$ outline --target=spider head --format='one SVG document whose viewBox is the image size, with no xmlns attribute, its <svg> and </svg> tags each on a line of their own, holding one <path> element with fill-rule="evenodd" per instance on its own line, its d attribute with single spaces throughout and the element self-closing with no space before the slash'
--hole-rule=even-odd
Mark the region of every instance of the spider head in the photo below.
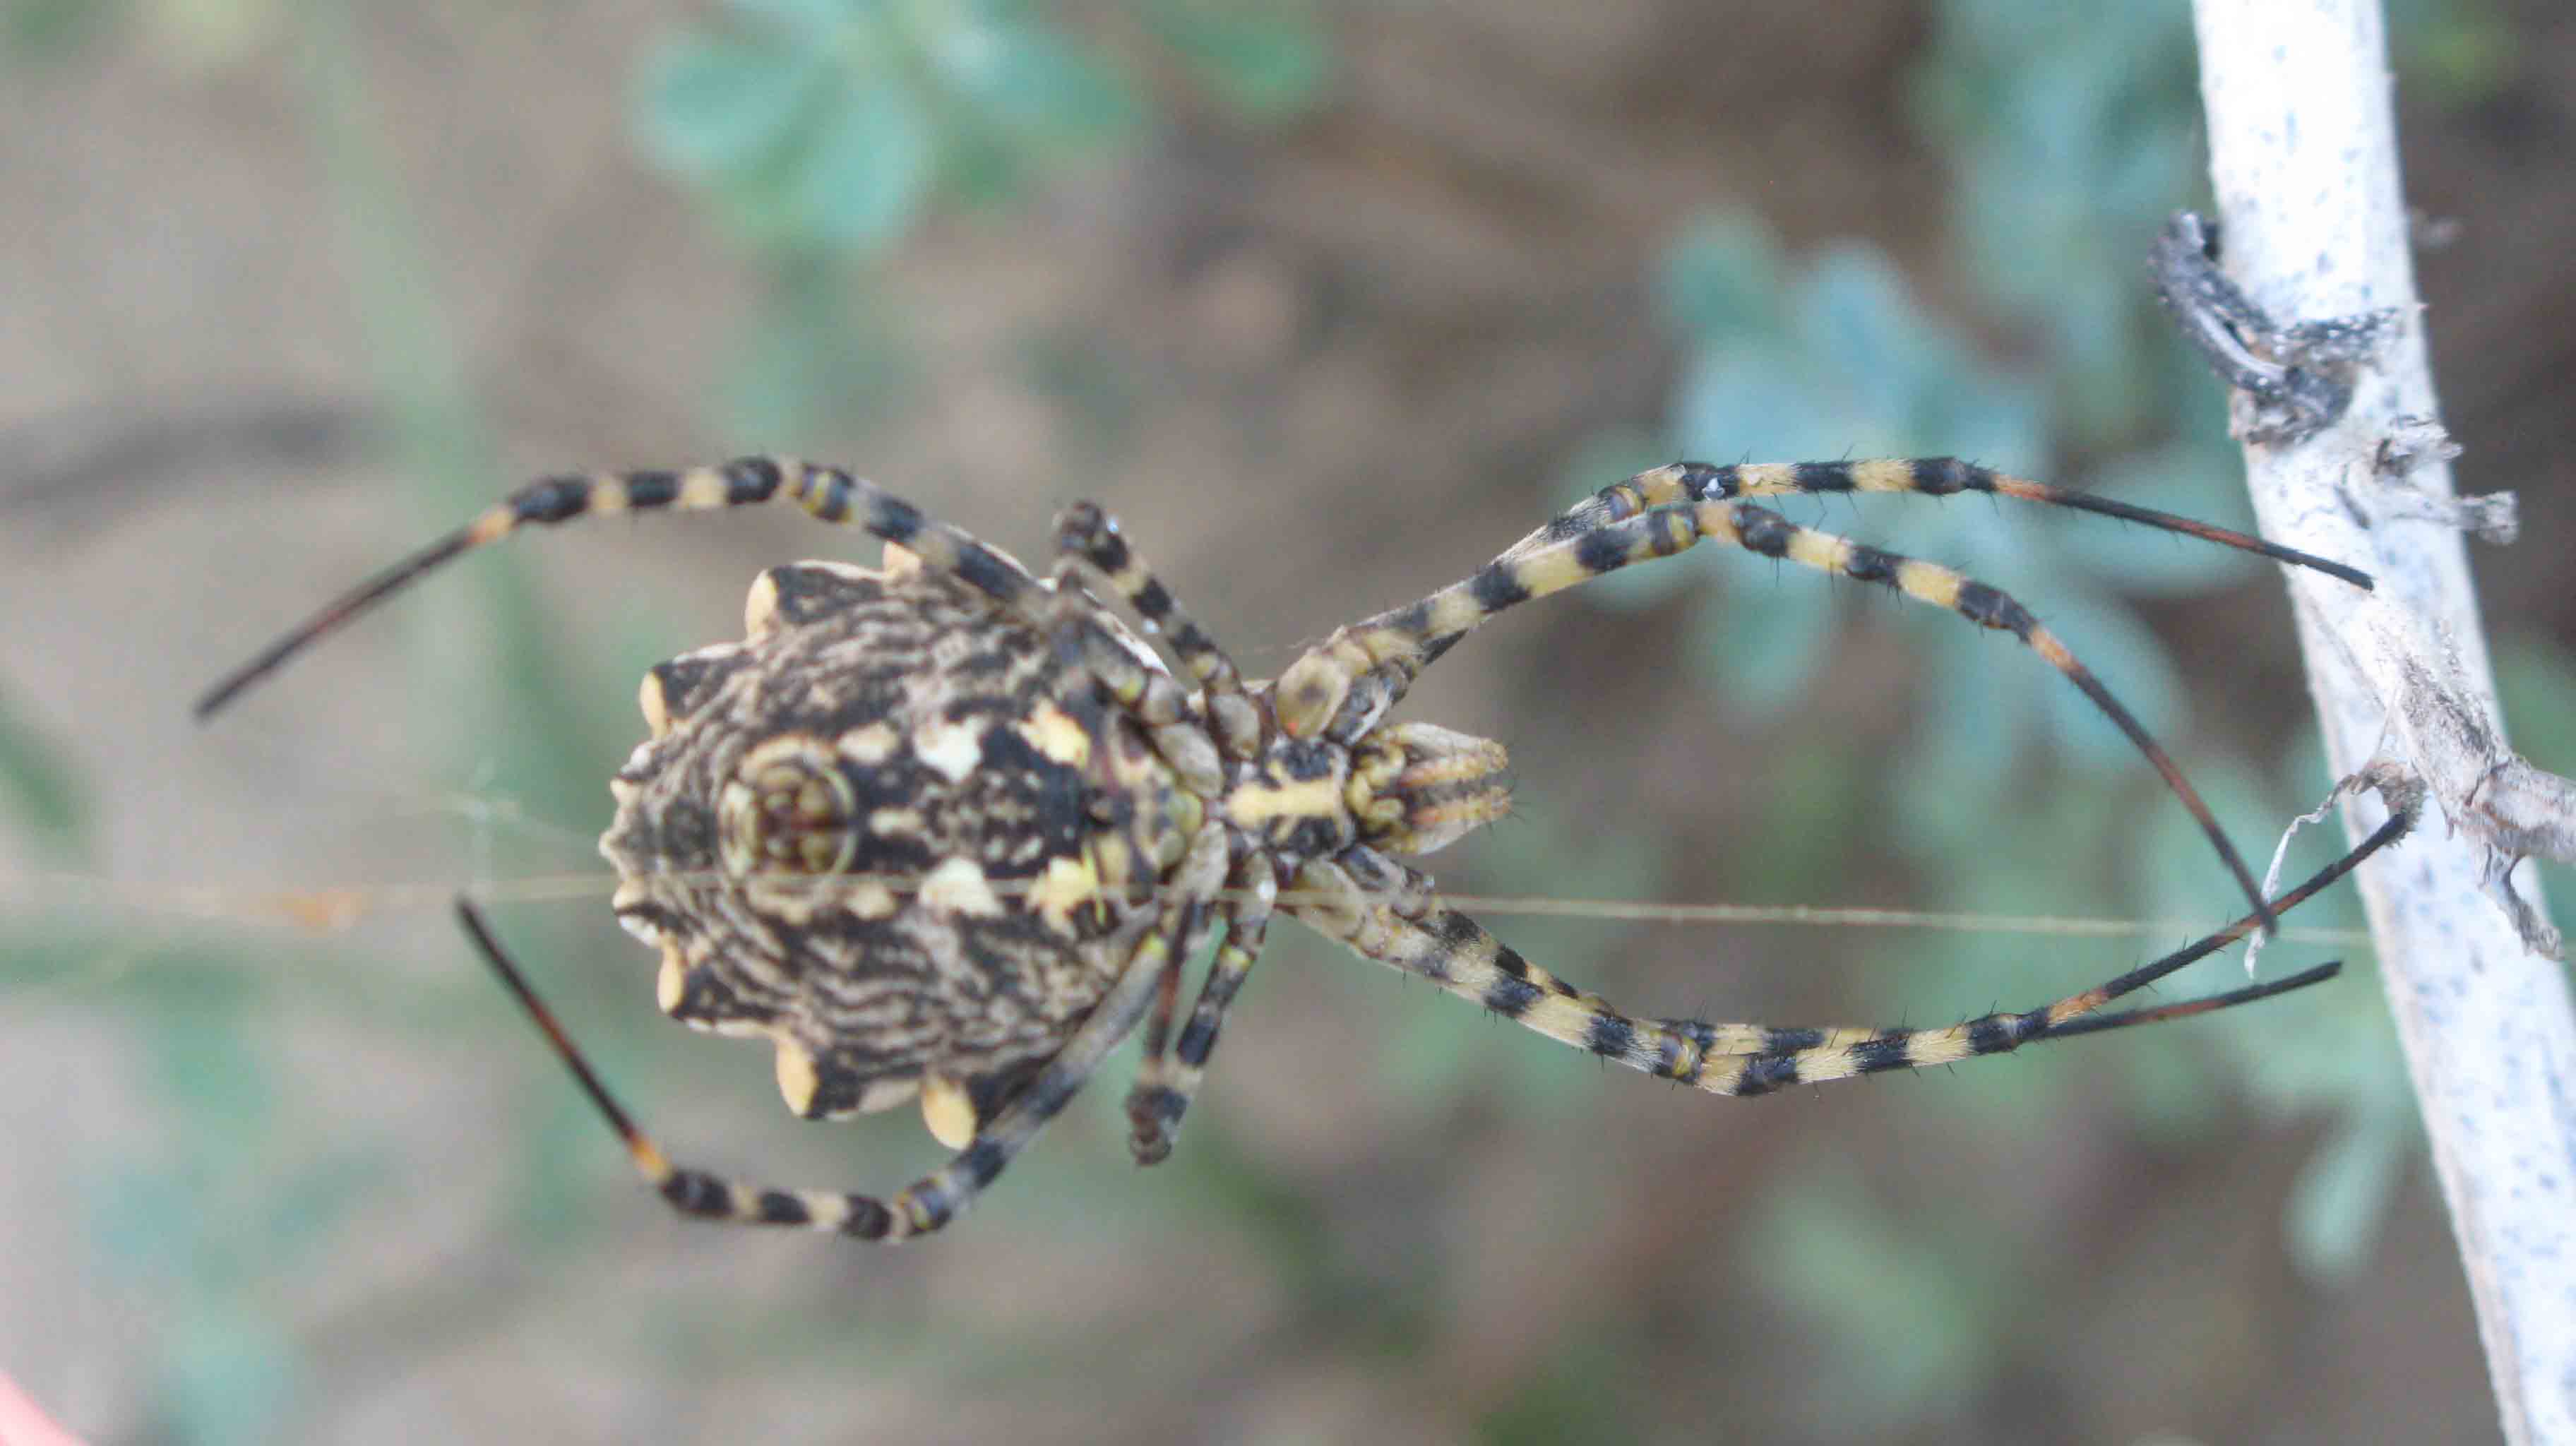
<svg viewBox="0 0 2576 1446">
<path fill-rule="evenodd" d="M 1349 747 L 1324 739 L 1274 738 L 1258 761 L 1230 789 L 1222 805 L 1231 822 L 1256 834 L 1274 851 L 1300 858 L 1329 858 L 1358 843 L 1396 854 L 1427 854 L 1504 815 L 1509 807 L 1506 752 L 1500 743 L 1425 723 L 1408 723 L 1374 730 Z"/>
<path fill-rule="evenodd" d="M 1354 750 L 1349 796 L 1353 815 L 1360 823 L 1360 841 L 1393 854 L 1429 854 L 1509 811 L 1508 755 L 1500 743 L 1427 723 L 1415 722 L 1384 728 L 1365 736 Z"/>
</svg>

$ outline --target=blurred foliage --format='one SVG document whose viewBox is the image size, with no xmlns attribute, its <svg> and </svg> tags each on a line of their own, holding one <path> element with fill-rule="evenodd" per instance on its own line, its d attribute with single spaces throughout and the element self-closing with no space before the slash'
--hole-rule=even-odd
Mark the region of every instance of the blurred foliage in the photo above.
<svg viewBox="0 0 2576 1446">
<path fill-rule="evenodd" d="M 292 1414 L 303 1348 L 284 1327 L 275 1298 L 279 1285 L 327 1257 L 355 1201 L 376 1175 L 374 1152 L 364 1147 L 315 1157 L 310 1124 L 269 1066 L 278 1022 L 263 1006 L 260 965 L 195 942 L 166 943 L 71 925 L 39 910 L 0 930 L 0 993 L 19 1001 L 70 991 L 111 998 L 136 1041 L 137 1094 L 164 1103 L 147 1143 L 110 1146 L 66 1140 L 65 1164 L 89 1197 L 80 1217 L 105 1282 L 151 1303 L 157 1355 L 147 1418 L 176 1439 L 207 1443 L 271 1442 Z M 89 794 L 63 750 L 0 707 L 0 832 L 24 836 L 66 869 L 91 865 Z"/>
<path fill-rule="evenodd" d="M 1955 455 L 2236 527 L 2250 525 L 2217 387 L 2169 334 L 2141 274 L 2144 248 L 2166 215 L 2203 188 L 2190 20 L 2183 6 L 2070 10 L 2030 0 L 1941 0 L 1928 53 L 1912 78 L 1913 113 L 1951 170 L 1953 256 L 1972 293 L 2016 332 L 2013 365 L 1913 299 L 1890 258 L 1866 244 L 1840 243 L 1793 261 L 1747 216 L 1706 217 L 1670 246 L 1657 294 L 1687 357 L 1662 438 L 1610 433 L 1585 450 L 1583 491 L 1646 460 Z M 1804 744 L 1764 837 L 1837 836 L 1863 811 L 1845 790 L 1810 786 L 1836 769 L 1875 773 L 1892 795 L 1892 833 L 1933 897 L 1960 911 L 2042 915 L 2103 906 L 2213 924 L 2209 845 L 2140 765 L 2128 740 L 2052 670 L 1935 611 L 1793 576 L 1748 602 L 1760 574 L 1731 559 L 1697 569 L 1637 569 L 1596 589 L 1610 600 L 1680 607 L 1710 704 L 1759 720 L 1814 694 L 1854 612 L 1904 633 L 1919 723 L 1887 764 L 1822 739 Z M 2365 1263 L 2392 1184 L 2420 1150 L 2404 1073 L 2378 992 L 2353 979 L 2302 997 L 2300 1029 L 2289 1040 L 2260 1009 L 2222 1016 L 2215 1030 L 2088 1044 L 2088 1074 L 2119 1077 L 2135 1130 L 2190 1133 L 2215 1110 L 2207 1053 L 2269 1113 L 2325 1115 L 2333 1122 L 2294 1190 L 2283 1224 L 2293 1258 L 2320 1280 L 2347 1276 Z M 1836 1340 L 1862 1386 L 1829 1402 L 1855 1430 L 1920 1416 L 1962 1380 L 1984 1378 L 2009 1344 L 2009 1316 L 1976 1313 L 1978 1269 L 1979 1222 L 1881 1211 L 1851 1181 L 1787 1171 L 1743 1249 L 1783 1302 Z M 1871 502 L 1871 532 L 1902 526 L 1901 550 L 1946 561 L 2031 603 L 2169 747 L 2187 738 L 2185 689 L 2172 655 L 2135 604 L 2234 587 L 2263 570 L 2243 554 L 2021 504 Z M 2004 953 L 2068 954 L 1954 934 L 1885 948 L 1878 995 L 1906 1018 L 1938 1016 L 2034 973 L 1998 970 Z M 2254 840 L 2324 795 L 2314 766 L 2231 764 L 2204 739 L 2188 748 L 2191 774 L 2233 835 Z M 2469 96 L 2488 78 L 2489 7 L 2428 3 L 2406 6 L 2397 38 Z M 1997 1135 L 2044 1108 L 2028 1081 L 1986 1074 L 1943 1096 L 1940 1109 L 1975 1109 Z M 2168 999 L 2232 987 L 2235 961 L 2209 960 L 2164 986 Z M 2301 840 L 2289 875 L 2332 858 L 2340 832 L 2320 829 Z M 2358 918 L 2348 890 L 2302 911 L 2307 926 Z M 2126 847 L 2104 818 L 2149 820 L 2150 847 Z M 2101 879 L 2103 897 L 2069 899 L 2068 879 Z M 1789 871 L 1788 889 L 1830 874 Z"/>
<path fill-rule="evenodd" d="M 70 859 L 86 852 L 88 826 L 84 792 L 59 748 L 22 716 L 8 692 L 0 689 L 0 818 L 17 823 L 39 848 L 56 859 Z"/>
<path fill-rule="evenodd" d="M 730 0 L 722 20 L 669 34 L 642 68 L 634 127 L 643 150 L 697 188 L 715 219 L 764 267 L 770 299 L 729 388 L 736 422 L 758 435 L 791 435 L 812 416 L 883 406 L 904 352 L 892 299 L 865 284 L 863 266 L 912 233 L 944 199 L 991 211 L 1025 196 L 1039 176 L 1062 182 L 1068 164 L 1130 153 L 1148 139 L 1160 100 L 1142 77 L 1154 65 L 1177 67 L 1203 94 L 1247 121 L 1282 120 L 1315 102 L 1329 75 L 1329 51 L 1319 21 L 1306 6 L 1237 0 L 1129 0 L 1108 12 L 1126 26 L 1095 26 L 1143 44 L 1120 47 L 1061 21 L 1031 0 Z"/>
<path fill-rule="evenodd" d="M 2511 23 L 2502 0 L 2388 0 L 2387 11 L 2391 47 L 2402 84 L 2440 105 L 2456 107 L 2479 104 L 2497 95 L 2512 77 L 2520 59 Z"/>
<path fill-rule="evenodd" d="M 1864 1184 L 1844 1169 L 1826 1163 L 1799 1172 L 1803 1184 L 1797 1192 L 1774 1192 L 1749 1233 L 1763 1244 L 1746 1258 L 1773 1297 L 1797 1303 L 1812 1325 L 1832 1337 L 1834 1347 L 1854 1366 L 1841 1390 L 1812 1402 L 1829 1433 L 1848 1439 L 1922 1420 L 1930 1403 L 1959 1398 L 1966 1384 L 1987 1376 L 1993 1346 L 2011 1327 L 2014 1297 L 2033 1287 L 2011 1241 L 1995 1221 L 1962 1215 L 1936 1222 L 1875 1207 Z"/>
</svg>

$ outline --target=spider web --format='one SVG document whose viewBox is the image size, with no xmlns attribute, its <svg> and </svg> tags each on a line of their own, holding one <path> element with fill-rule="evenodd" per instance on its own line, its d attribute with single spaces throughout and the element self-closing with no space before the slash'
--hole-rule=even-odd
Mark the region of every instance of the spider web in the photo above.
<svg viewBox="0 0 2576 1446">
<path fill-rule="evenodd" d="M 597 830 L 539 816 L 519 797 L 491 785 L 482 768 L 462 788 L 407 793 L 324 774 L 319 783 L 338 800 L 305 807 L 346 825 L 350 802 L 363 801 L 358 820 L 412 825 L 440 817 L 463 825 L 464 868 L 458 873 L 391 880 L 300 877 L 265 883 L 125 879 L 73 869 L 0 874 L 0 899 L 43 908 L 169 920 L 338 933 L 382 916 L 421 912 L 443 914 L 460 893 L 489 903 L 604 905 L 620 880 L 608 869 L 570 866 L 596 857 Z M 1442 890 L 1441 899 L 1466 911 L 1503 917 L 1542 917 L 1678 927 L 1783 927 L 1897 930 L 2074 938 L 2146 938 L 2200 932 L 2207 919 L 1928 910 L 1896 907 L 1479 894 Z M 2354 949 L 2369 947 L 2367 931 L 2286 924 L 2279 935 L 2284 940 Z M 880 885 L 902 893 L 920 886 L 919 878 L 875 874 L 801 883 L 820 888 Z M 535 850 L 564 862 L 564 867 L 523 868 L 501 862 Z M 994 890 L 1006 896 L 1030 887 L 1026 882 L 994 881 Z M 1278 900 L 1293 903 L 1301 892 L 1283 887 Z"/>
</svg>

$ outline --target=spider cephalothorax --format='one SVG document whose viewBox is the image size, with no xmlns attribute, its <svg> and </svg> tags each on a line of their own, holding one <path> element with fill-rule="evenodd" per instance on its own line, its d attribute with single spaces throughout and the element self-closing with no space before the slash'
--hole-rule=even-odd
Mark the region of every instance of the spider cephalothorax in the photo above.
<svg viewBox="0 0 2576 1446">
<path fill-rule="evenodd" d="M 810 562 L 764 572 L 751 591 L 744 641 L 693 651 L 650 670 L 640 696 L 650 735 L 612 780 L 617 814 L 601 845 L 621 879 L 612 904 L 622 923 L 661 951 L 660 1005 L 692 1026 L 770 1039 L 787 1103 L 810 1118 L 882 1109 L 914 1098 L 955 1159 L 893 1197 L 743 1186 L 671 1163 L 610 1096 L 467 902 L 461 919 L 670 1203 L 689 1214 L 897 1239 L 938 1229 L 960 1213 L 1141 1023 L 1145 1057 L 1128 1103 L 1138 1161 L 1164 1159 L 1276 908 L 1357 950 L 1567 1043 L 1668 1080 L 1726 1096 L 2009 1051 L 2025 1043 L 2241 1003 L 2326 978 L 2333 966 L 2212 999 L 2106 1017 L 2100 1008 L 2269 922 L 2272 910 L 2182 774 L 2061 641 L 2005 594 L 1946 569 L 1803 528 L 1742 499 L 1787 491 L 1984 491 L 2111 513 L 2368 583 L 2360 573 L 2241 535 L 1946 460 L 1725 467 L 1677 463 L 1602 489 L 1456 585 L 1337 631 L 1270 682 L 1251 683 L 1129 550 L 1112 520 L 1085 503 L 1060 519 L 1058 567 L 1042 582 L 1004 554 L 837 469 L 752 457 L 718 467 L 546 479 L 334 605 L 220 684 L 199 706 L 208 713 L 297 650 L 429 568 L 524 525 L 604 512 L 792 501 L 828 522 L 856 521 L 889 544 L 883 570 Z M 2019 638 L 2120 724 L 2190 809 L 2255 902 L 2255 912 L 2189 948 L 2047 1006 L 1931 1029 L 1791 1028 L 1632 1016 L 1534 965 L 1439 899 L 1430 879 L 1395 856 L 1429 854 L 1506 811 L 1501 745 L 1391 714 L 1419 672 L 1495 612 L 1712 539 L 1890 589 Z M 1182 964 L 1215 932 L 1223 937 L 1185 1023 L 1178 1011 Z M 2397 835 L 2401 819 L 2276 905 L 2293 905 Z M 1107 608 L 1120 599 L 1171 652 L 1169 664 Z"/>
</svg>

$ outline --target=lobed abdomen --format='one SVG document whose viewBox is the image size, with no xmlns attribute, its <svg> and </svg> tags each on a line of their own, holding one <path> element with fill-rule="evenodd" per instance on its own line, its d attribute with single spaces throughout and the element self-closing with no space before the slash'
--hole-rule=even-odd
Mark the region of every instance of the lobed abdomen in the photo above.
<svg viewBox="0 0 2576 1446">
<path fill-rule="evenodd" d="M 1069 678 L 1042 636 L 943 576 L 810 563 L 765 572 L 751 593 L 745 642 L 702 649 L 654 668 L 644 683 L 644 712 L 654 732 L 616 777 L 617 815 L 601 846 L 622 877 L 617 911 L 632 930 L 662 947 L 661 1006 L 692 1026 L 773 1039 L 783 1094 L 799 1113 L 819 1117 L 883 1108 L 911 1097 L 927 1078 L 987 1096 L 1057 1049 L 1115 978 L 1116 956 L 1103 946 L 1133 907 L 1102 884 L 1103 859 L 1133 856 L 1121 828 L 1139 812 L 1129 792 L 1144 745 L 1083 678 Z"/>
</svg>

